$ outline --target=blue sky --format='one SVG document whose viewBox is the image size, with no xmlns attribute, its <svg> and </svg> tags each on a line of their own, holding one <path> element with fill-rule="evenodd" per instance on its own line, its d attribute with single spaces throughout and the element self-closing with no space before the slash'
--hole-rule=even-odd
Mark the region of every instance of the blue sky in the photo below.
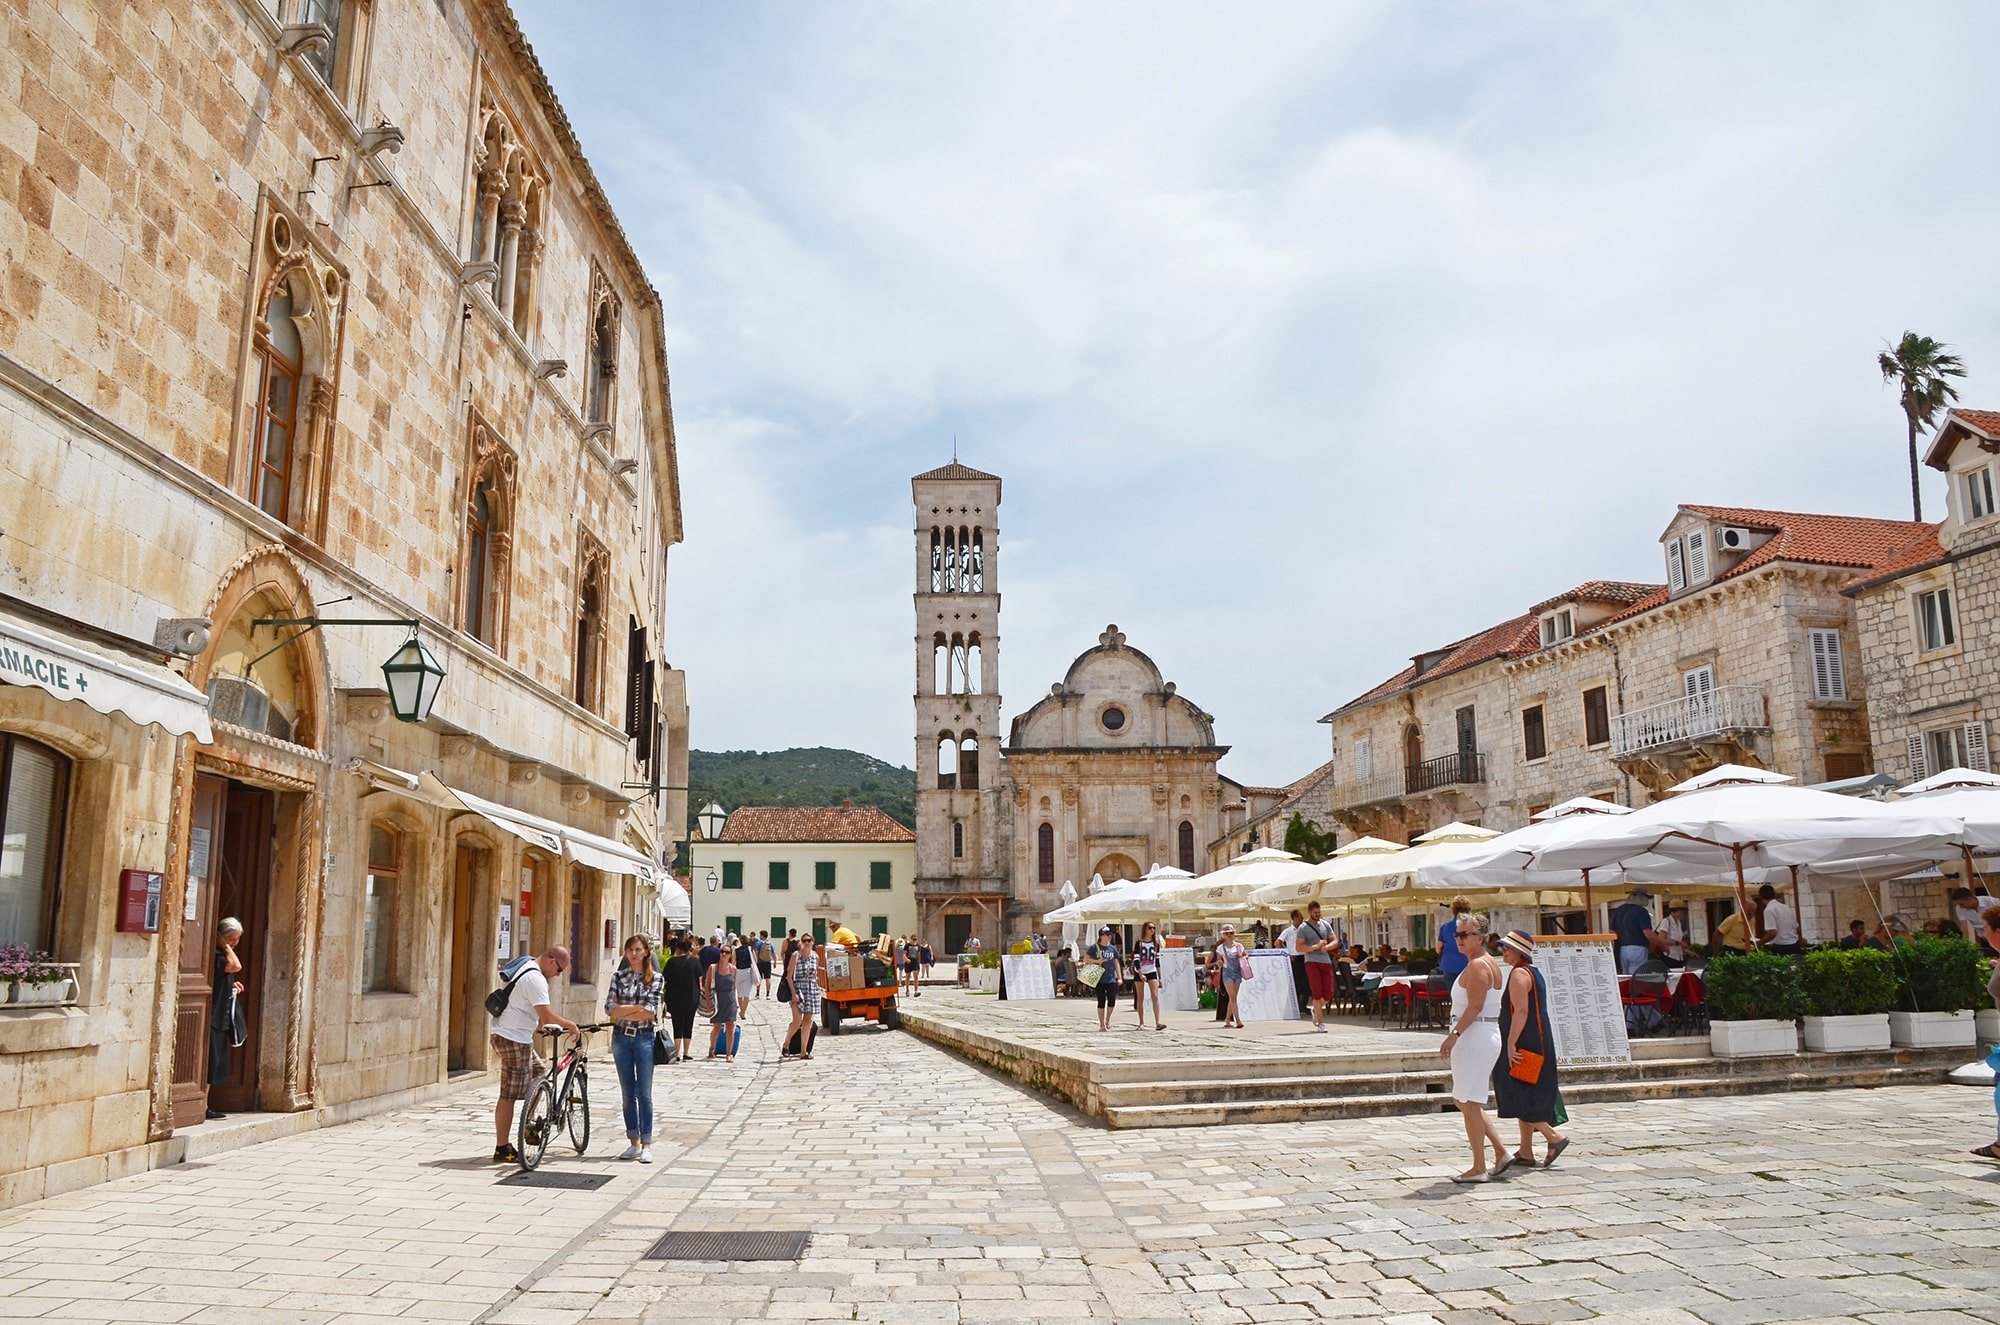
<svg viewBox="0 0 2000 1325">
<path fill-rule="evenodd" d="M 907 764 L 914 757 L 909 476 L 951 456 L 1004 476 L 1001 687 L 1009 716 L 1024 710 L 1112 620 L 1215 719 L 1233 777 L 1283 783 L 1327 757 L 1321 715 L 1430 647 L 1478 630 L 1587 578 L 1661 579 L 1657 538 L 1679 501 L 1907 516 L 1901 418 L 1872 358 L 1907 326 L 1951 343 L 1971 366 L 1964 403 L 2000 408 L 2000 148 L 1984 56 L 2000 46 L 2000 9 L 1978 5 L 932 3 L 701 4 L 520 0 L 515 6 L 666 305 L 687 532 L 672 564 L 669 659 L 687 671 L 699 749 L 843 745 Z"/>
</svg>

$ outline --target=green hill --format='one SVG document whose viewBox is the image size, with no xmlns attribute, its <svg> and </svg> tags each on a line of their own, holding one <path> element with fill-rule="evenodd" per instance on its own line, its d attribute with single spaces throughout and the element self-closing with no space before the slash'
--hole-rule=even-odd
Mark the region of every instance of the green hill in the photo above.
<svg viewBox="0 0 2000 1325">
<path fill-rule="evenodd" d="M 738 751 L 719 752 L 689 751 L 690 817 L 713 799 L 730 812 L 743 805 L 786 806 L 836 806 L 844 800 L 879 808 L 906 826 L 914 828 L 915 772 L 854 751 L 819 747 L 772 752 Z"/>
</svg>

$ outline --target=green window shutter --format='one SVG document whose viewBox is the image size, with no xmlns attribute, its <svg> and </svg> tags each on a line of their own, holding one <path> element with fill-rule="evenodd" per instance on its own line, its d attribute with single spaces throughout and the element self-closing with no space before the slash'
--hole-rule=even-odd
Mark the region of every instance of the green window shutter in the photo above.
<svg viewBox="0 0 2000 1325">
<path fill-rule="evenodd" d="M 887 890 L 891 888 L 891 862 L 870 862 L 870 890 Z"/>
<path fill-rule="evenodd" d="M 833 890 L 836 886 L 836 862 L 824 861 L 815 863 L 815 886 L 817 890 Z"/>
<path fill-rule="evenodd" d="M 722 863 L 722 887 L 726 889 L 741 889 L 743 885 L 743 861 L 726 861 Z"/>
<path fill-rule="evenodd" d="M 774 861 L 769 863 L 768 870 L 769 889 L 774 890 L 784 890 L 789 888 L 789 862 Z"/>
<path fill-rule="evenodd" d="M 775 944 L 782 941 L 788 928 L 786 916 L 779 915 L 771 917 L 769 931 Z"/>
<path fill-rule="evenodd" d="M 815 918 L 812 922 L 812 930 L 816 944 L 824 944 L 827 940 L 828 929 L 826 920 L 822 918 Z"/>
<path fill-rule="evenodd" d="M 889 934 L 888 916 L 877 915 L 870 918 L 871 937 L 879 937 Z"/>
<path fill-rule="evenodd" d="M 743 931 L 742 918 L 738 916 L 725 916 L 724 928 L 727 933 L 741 935 Z"/>
</svg>

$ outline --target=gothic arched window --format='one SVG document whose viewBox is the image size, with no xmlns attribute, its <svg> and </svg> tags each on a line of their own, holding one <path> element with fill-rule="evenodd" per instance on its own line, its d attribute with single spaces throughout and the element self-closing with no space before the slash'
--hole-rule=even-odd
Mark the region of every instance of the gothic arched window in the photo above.
<svg viewBox="0 0 2000 1325">
<path fill-rule="evenodd" d="M 943 552 L 941 531 L 936 527 L 932 527 L 930 535 L 930 559 L 931 591 L 935 593 L 943 591 Z"/>
<path fill-rule="evenodd" d="M 962 858 L 964 854 L 964 830 L 962 822 L 954 822 L 952 826 L 953 834 L 953 849 L 952 853 L 954 858 Z"/>
<path fill-rule="evenodd" d="M 572 699 L 579 706 L 596 712 L 599 696 L 599 682 L 605 630 L 604 623 L 608 590 L 608 557 L 598 545 L 586 535 L 579 570 L 575 627 Z"/>
<path fill-rule="evenodd" d="M 1183 820 L 1178 828 L 1178 868 L 1191 873 L 1195 873 L 1195 839 L 1194 828 L 1191 822 Z"/>
<path fill-rule="evenodd" d="M 940 789 L 953 789 L 957 784 L 957 773 L 958 751 L 956 741 L 950 733 L 944 733 L 939 738 L 937 750 L 937 784 Z"/>
<path fill-rule="evenodd" d="M 984 564 L 983 531 L 975 528 L 972 532 L 971 576 L 970 591 L 977 593 L 984 593 Z"/>
<path fill-rule="evenodd" d="M 1044 821 L 1037 830 L 1037 879 L 1040 884 L 1053 884 L 1055 869 L 1054 832 L 1052 824 Z"/>
<path fill-rule="evenodd" d="M 270 516 L 289 523 L 293 512 L 301 386 L 303 377 L 303 343 L 293 315 L 292 295 L 286 282 L 280 279 L 269 302 L 255 342 L 258 370 L 250 497 Z"/>
<path fill-rule="evenodd" d="M 591 332 L 590 358 L 585 416 L 591 422 L 609 422 L 616 367 L 616 303 L 607 296 L 598 305 Z"/>
<path fill-rule="evenodd" d="M 464 538 L 460 568 L 460 624 L 465 633 L 498 652 L 503 649 L 506 637 L 514 500 L 515 459 L 485 424 L 474 420 L 469 486 L 463 501 Z"/>
</svg>

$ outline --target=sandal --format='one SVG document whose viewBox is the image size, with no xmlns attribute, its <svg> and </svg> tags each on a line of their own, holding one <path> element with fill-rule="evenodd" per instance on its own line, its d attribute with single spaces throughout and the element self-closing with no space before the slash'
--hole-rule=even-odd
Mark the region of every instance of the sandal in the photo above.
<svg viewBox="0 0 2000 1325">
<path fill-rule="evenodd" d="M 1552 1167 L 1557 1158 L 1568 1148 L 1571 1143 L 1570 1138 L 1564 1136 L 1550 1146 L 1546 1159 L 1542 1163 L 1542 1168 Z"/>
<path fill-rule="evenodd" d="M 1529 1168 L 1536 1168 L 1536 1162 L 1531 1152 L 1523 1153 L 1517 1151 L 1514 1157 L 1515 1162 L 1524 1167 Z"/>
<path fill-rule="evenodd" d="M 2000 1160 L 2000 1140 L 1986 1146 L 1972 1149 L 1970 1153 L 1976 1156 Z"/>
</svg>

